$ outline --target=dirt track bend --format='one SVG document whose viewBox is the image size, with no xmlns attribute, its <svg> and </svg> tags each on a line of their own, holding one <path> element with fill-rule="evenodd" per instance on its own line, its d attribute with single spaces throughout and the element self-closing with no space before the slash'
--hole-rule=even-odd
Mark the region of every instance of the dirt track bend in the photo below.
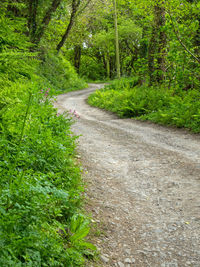
<svg viewBox="0 0 200 267">
<path fill-rule="evenodd" d="M 129 119 L 120 119 L 116 116 L 107 112 L 86 105 L 87 96 L 95 89 L 100 89 L 102 85 L 91 84 L 89 89 L 73 92 L 59 96 L 56 104 L 60 112 L 71 109 L 76 110 L 80 117 L 73 126 L 73 130 L 77 135 L 81 135 L 79 141 L 79 150 L 84 168 L 88 170 L 89 187 L 87 193 L 90 199 L 90 209 L 93 213 L 94 218 L 99 224 L 102 230 L 101 236 L 94 239 L 102 254 L 102 262 L 94 266 L 131 266 L 144 267 L 148 266 L 155 267 L 182 267 L 187 266 L 200 267 L 200 136 L 191 134 L 182 130 L 167 128 L 149 123 L 140 122 Z"/>
</svg>

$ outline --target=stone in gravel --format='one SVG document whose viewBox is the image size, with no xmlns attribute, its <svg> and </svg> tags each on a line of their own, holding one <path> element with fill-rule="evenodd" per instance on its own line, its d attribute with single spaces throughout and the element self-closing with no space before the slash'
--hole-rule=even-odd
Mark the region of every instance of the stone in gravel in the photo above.
<svg viewBox="0 0 200 267">
<path fill-rule="evenodd" d="M 122 262 L 118 262 L 118 266 L 121 267 L 125 267 L 125 266 Z"/>
<path fill-rule="evenodd" d="M 132 263 L 135 263 L 135 258 L 132 257 L 131 261 L 132 259 Z"/>
<path fill-rule="evenodd" d="M 131 254 L 131 249 L 125 249 L 125 253 L 129 255 Z"/>
<path fill-rule="evenodd" d="M 106 254 L 106 257 L 105 255 L 101 255 L 100 257 L 101 259 L 104 263 L 108 263 L 109 261 L 109 259 Z"/>
<path fill-rule="evenodd" d="M 161 229 L 155 229 L 154 232 L 157 233 L 162 233 L 164 231 Z"/>
<path fill-rule="evenodd" d="M 129 264 L 127 263 L 132 263 L 131 259 L 130 258 L 126 258 L 125 261 L 125 263 Z"/>
</svg>

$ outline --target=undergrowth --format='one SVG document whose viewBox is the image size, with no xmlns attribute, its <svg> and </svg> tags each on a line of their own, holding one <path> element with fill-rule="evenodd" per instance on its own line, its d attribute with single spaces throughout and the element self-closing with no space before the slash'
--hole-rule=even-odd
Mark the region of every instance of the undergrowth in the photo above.
<svg viewBox="0 0 200 267">
<path fill-rule="evenodd" d="M 76 137 L 72 135 L 70 128 L 73 120 L 69 114 L 60 115 L 53 106 L 53 94 L 59 90 L 63 92 L 67 90 L 84 87 L 85 83 L 80 80 L 70 64 L 60 56 L 47 55 L 43 59 L 36 53 L 30 52 L 30 45 L 25 34 L 21 32 L 24 27 L 23 19 L 17 23 L 4 14 L 5 8 L 1 9 L 0 26 L 0 163 L 0 267 L 18 267 L 27 266 L 31 267 L 48 266 L 71 267 L 84 265 L 85 258 L 91 258 L 96 248 L 91 244 L 86 242 L 85 238 L 89 231 L 89 220 L 82 210 L 82 197 L 84 188 L 81 179 L 81 171 L 75 160 Z"/>
<path fill-rule="evenodd" d="M 83 240 L 89 231 L 89 220 L 81 213 L 81 195 L 83 191 L 79 167 L 74 160 L 75 150 L 75 139 L 70 130 L 72 120 L 68 115 L 64 116 L 57 113 L 52 104 L 49 89 L 39 90 L 36 83 L 21 82 L 9 83 L 1 87 L 0 98 L 0 131 L 1 135 L 0 144 L 0 171 L 1 175 L 0 194 L 0 266 L 81 266 L 84 262 L 84 255 L 91 256 L 95 247 Z"/>
<path fill-rule="evenodd" d="M 189 129 L 196 133 L 200 133 L 200 91 L 194 90 L 185 91 L 178 89 L 167 89 L 165 88 L 141 86 L 137 85 L 138 79 L 123 79 L 105 87 L 105 89 L 96 92 L 89 97 L 88 102 L 89 104 L 117 113 L 120 117 L 135 118 L 139 120 L 147 120 L 166 125 L 173 125 L 177 127 L 184 127 Z"/>
<path fill-rule="evenodd" d="M 54 89 L 54 94 L 59 94 L 64 93 L 75 90 L 79 90 L 87 87 L 87 84 L 82 78 L 78 77 L 77 73 L 68 60 L 66 60 L 64 56 L 60 55 L 54 55 L 54 53 L 45 53 L 42 55 L 42 59 L 40 65 L 38 69 L 38 73 L 41 78 L 43 83 L 45 82 L 46 86 Z"/>
</svg>

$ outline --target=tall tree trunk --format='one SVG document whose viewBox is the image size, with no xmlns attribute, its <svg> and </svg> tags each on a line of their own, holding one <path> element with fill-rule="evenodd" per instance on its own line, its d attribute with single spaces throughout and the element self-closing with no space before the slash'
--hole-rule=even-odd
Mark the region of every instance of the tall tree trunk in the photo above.
<svg viewBox="0 0 200 267">
<path fill-rule="evenodd" d="M 72 3 L 72 10 L 69 23 L 65 32 L 63 35 L 61 40 L 57 46 L 57 52 L 61 51 L 60 50 L 63 46 L 67 38 L 68 37 L 75 20 L 76 14 L 78 10 L 78 8 L 80 4 L 80 0 L 73 0 Z"/>
<path fill-rule="evenodd" d="M 74 48 L 74 65 L 76 69 L 78 74 L 79 74 L 80 70 L 81 56 L 81 47 L 80 45 L 76 45 Z"/>
<path fill-rule="evenodd" d="M 166 20 L 165 17 L 165 8 L 162 6 L 161 5 L 158 9 L 158 19 L 159 31 L 159 35 L 158 54 L 158 60 L 157 58 L 158 64 L 157 81 L 160 82 L 162 82 L 163 81 L 165 77 L 166 67 L 166 46 L 167 40 L 165 31 L 163 28 L 165 25 Z"/>
<path fill-rule="evenodd" d="M 37 14 L 38 4 L 38 0 L 29 0 L 29 9 L 28 22 L 29 34 L 31 42 L 34 42 L 35 35 L 37 28 Z"/>
<path fill-rule="evenodd" d="M 195 36 L 195 41 L 194 39 L 196 48 L 195 50 L 195 54 L 196 53 L 199 60 L 200 60 L 200 16 L 198 16 L 198 19 L 197 17 L 199 25 Z"/>
<path fill-rule="evenodd" d="M 163 29 L 163 27 L 165 24 L 165 10 L 161 3 L 160 5 L 156 4 L 154 8 L 154 24 L 153 26 L 151 38 L 149 43 L 148 54 L 148 68 L 150 80 L 149 83 L 150 87 L 155 81 L 159 82 L 162 82 L 164 78 L 165 69 L 165 65 L 166 43 L 166 35 Z"/>
<path fill-rule="evenodd" d="M 45 31 L 51 20 L 53 13 L 56 11 L 62 0 L 53 0 L 51 5 L 48 9 L 44 17 L 40 26 L 41 27 L 38 27 L 34 37 L 33 40 L 34 43 L 37 44 L 39 43 Z"/>
<path fill-rule="evenodd" d="M 107 51 L 106 58 L 106 66 L 107 78 L 110 79 L 110 63 L 109 54 Z"/>
<path fill-rule="evenodd" d="M 151 38 L 149 43 L 148 52 L 148 66 L 149 78 L 150 78 L 149 83 L 150 87 L 155 81 L 155 77 L 154 75 L 155 69 L 155 58 L 157 42 L 157 30 L 155 26 L 154 26 L 152 30 Z"/>
<path fill-rule="evenodd" d="M 148 50 L 148 46 L 146 38 L 145 40 L 147 34 L 147 30 L 148 30 L 147 26 L 144 26 L 142 33 L 142 37 L 140 46 L 140 50 L 139 53 L 141 58 L 146 58 Z"/>
<path fill-rule="evenodd" d="M 116 65 L 117 73 L 117 77 L 119 80 L 121 75 L 120 72 L 120 61 L 119 48 L 119 44 L 118 29 L 117 13 L 117 9 L 116 0 L 113 0 L 114 11 L 114 15 L 115 31 L 115 38 L 116 54 Z"/>
</svg>

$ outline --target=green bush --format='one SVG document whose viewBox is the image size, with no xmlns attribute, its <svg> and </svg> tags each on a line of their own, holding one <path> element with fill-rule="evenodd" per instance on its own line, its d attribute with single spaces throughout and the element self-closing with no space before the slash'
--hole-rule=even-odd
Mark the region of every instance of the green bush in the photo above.
<svg viewBox="0 0 200 267">
<path fill-rule="evenodd" d="M 87 85 L 84 80 L 79 77 L 72 66 L 69 61 L 65 59 L 62 55 L 57 56 L 52 53 L 48 53 L 47 55 L 46 53 L 42 56 L 42 60 L 40 64 L 39 70 L 39 74 L 43 81 L 46 85 L 48 87 L 54 88 L 56 91 L 56 93 L 61 93 L 79 89 L 84 89 Z"/>
<path fill-rule="evenodd" d="M 81 60 L 80 71 L 80 75 L 86 79 L 89 80 L 93 81 L 98 80 L 104 80 L 106 76 L 105 69 L 103 65 L 103 63 L 101 63 L 94 59 L 92 56 L 82 55 Z"/>
<path fill-rule="evenodd" d="M 140 119 L 147 119 L 152 121 L 155 122 L 163 124 L 174 125 L 178 127 L 184 127 L 192 130 L 193 132 L 198 133 L 200 132 L 200 92 L 195 90 L 191 90 L 191 91 L 183 93 L 182 96 L 174 96 L 170 98 L 170 100 L 169 107 L 164 109 L 165 108 L 160 109 L 156 112 L 151 114 L 148 115 L 150 116 L 144 116 Z"/>
<path fill-rule="evenodd" d="M 150 120 L 157 123 L 172 125 L 179 127 L 184 127 L 190 129 L 194 132 L 200 132 L 200 92 L 196 90 L 185 91 L 177 90 L 169 90 L 165 88 L 155 88 L 153 87 L 149 88 L 145 86 L 134 86 L 135 82 L 130 83 L 130 81 L 123 80 L 121 81 L 117 81 L 111 85 L 107 86 L 104 90 L 97 91 L 89 97 L 88 102 L 92 105 L 117 113 L 120 117 L 127 117 L 136 118 L 140 120 Z"/>
<path fill-rule="evenodd" d="M 72 120 L 68 115 L 64 116 L 57 113 L 52 104 L 48 90 L 38 90 L 37 86 L 29 82 L 23 83 L 19 82 L 11 84 L 8 88 L 4 86 L 0 94 L 0 131 L 1 135 L 0 146 L 0 171 L 1 175 L 0 192 L 0 266 L 82 266 L 84 262 L 84 255 L 91 255 L 95 247 L 83 240 L 89 231 L 89 220 L 80 212 L 81 196 L 83 189 L 81 182 L 80 171 L 74 159 L 75 139 L 72 135 L 70 128 Z"/>
</svg>

